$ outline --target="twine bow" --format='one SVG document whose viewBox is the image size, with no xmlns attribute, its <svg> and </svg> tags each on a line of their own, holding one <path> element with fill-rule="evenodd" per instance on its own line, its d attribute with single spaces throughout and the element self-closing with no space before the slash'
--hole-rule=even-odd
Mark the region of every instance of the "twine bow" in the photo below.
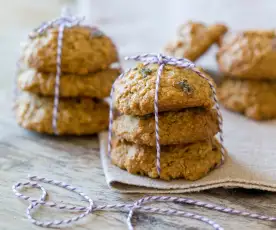
<svg viewBox="0 0 276 230">
<path fill-rule="evenodd" d="M 159 112 L 158 105 L 158 97 L 160 81 L 161 76 L 165 65 L 170 65 L 182 68 L 190 69 L 196 73 L 199 76 L 207 81 L 211 89 L 213 96 L 213 100 L 215 104 L 215 108 L 217 115 L 219 125 L 219 129 L 220 149 L 222 155 L 221 159 L 221 163 L 217 167 L 224 163 L 225 157 L 225 149 L 223 145 L 223 133 L 222 129 L 223 125 L 223 121 L 216 93 L 216 90 L 211 80 L 203 73 L 196 68 L 195 64 L 187 59 L 183 58 L 178 59 L 173 57 L 165 56 L 161 54 L 146 54 L 142 55 L 134 56 L 130 57 L 126 57 L 126 60 L 133 60 L 142 62 L 145 66 L 151 64 L 158 64 L 159 66 L 157 71 L 157 75 L 155 85 L 154 109 L 155 123 L 156 148 L 156 168 L 159 176 L 161 172 L 160 158 L 161 158 L 160 154 L 161 152 L 159 130 L 159 120 L 158 116 Z M 109 124 L 108 145 L 108 154 L 111 155 L 112 141 L 112 136 L 113 114 L 113 105 L 114 83 L 110 95 L 111 99 L 110 108 Z M 126 74 L 132 69 L 128 69 L 125 73 L 121 74 L 118 78 L 119 79 L 123 78 L 125 74 Z"/>
<path fill-rule="evenodd" d="M 165 196 L 148 196 L 140 199 L 132 203 L 125 203 L 98 205 L 87 195 L 75 187 L 63 182 L 36 176 L 29 176 L 29 181 L 15 184 L 12 188 L 13 191 L 16 196 L 21 199 L 29 202 L 29 205 L 26 210 L 26 215 L 30 222 L 38 226 L 48 228 L 67 227 L 85 217 L 98 211 L 111 211 L 128 212 L 127 225 L 129 230 L 134 230 L 133 226 L 131 222 L 132 217 L 135 211 L 150 213 L 183 217 L 197 220 L 206 224 L 217 230 L 222 230 L 225 229 L 209 218 L 194 213 L 168 208 L 160 208 L 148 206 L 142 206 L 147 203 L 158 202 L 174 202 L 182 205 L 186 204 L 204 208 L 234 215 L 248 217 L 255 219 L 267 221 L 276 221 L 276 217 L 263 215 L 239 210 L 201 201 L 183 197 Z M 80 206 L 66 205 L 63 203 L 50 202 L 46 201 L 47 193 L 46 189 L 41 185 L 38 182 L 49 184 L 62 188 L 75 193 L 82 197 L 89 204 L 86 206 Z M 33 212 L 41 206 L 45 206 L 51 208 L 81 213 L 72 218 L 59 220 L 39 221 L 33 217 Z M 26 188 L 31 188 L 39 188 L 42 192 L 42 193 L 39 199 L 27 196 L 19 192 L 19 189 Z"/>
</svg>

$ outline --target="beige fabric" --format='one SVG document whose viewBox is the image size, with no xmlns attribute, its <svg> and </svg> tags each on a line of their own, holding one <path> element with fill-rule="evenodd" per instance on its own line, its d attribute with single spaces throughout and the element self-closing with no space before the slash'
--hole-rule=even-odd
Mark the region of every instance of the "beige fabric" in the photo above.
<svg viewBox="0 0 276 230">
<path fill-rule="evenodd" d="M 113 189 L 120 192 L 127 193 L 179 193 L 199 191 L 219 187 L 233 187 L 252 188 L 270 191 L 276 191 L 276 121 L 264 122 L 256 122 L 248 119 L 240 115 L 223 110 L 225 141 L 225 145 L 229 152 L 229 154 L 224 165 L 218 169 L 216 169 L 204 178 L 194 182 L 182 180 L 165 181 L 152 179 L 145 177 L 130 174 L 112 165 L 107 156 L 107 132 L 104 132 L 99 135 L 100 139 L 101 157 L 103 167 L 107 183 Z"/>
</svg>

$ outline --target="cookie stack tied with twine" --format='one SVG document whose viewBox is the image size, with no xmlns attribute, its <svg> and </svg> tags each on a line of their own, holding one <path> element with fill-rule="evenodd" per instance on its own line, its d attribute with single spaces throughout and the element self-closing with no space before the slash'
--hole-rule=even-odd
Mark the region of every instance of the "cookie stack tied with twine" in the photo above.
<svg viewBox="0 0 276 230">
<path fill-rule="evenodd" d="M 189 180 L 196 180 L 206 175 L 209 171 L 223 162 L 225 153 L 222 135 L 222 119 L 216 97 L 216 93 L 214 84 L 210 77 L 196 68 L 194 64 L 185 59 L 178 59 L 161 55 L 148 54 L 127 58 L 141 62 L 134 68 L 130 69 L 124 73 L 115 81 L 111 93 L 114 106 L 121 115 L 113 120 L 112 104 L 110 111 L 109 146 L 108 150 L 113 164 L 133 174 L 139 174 L 154 178 L 159 178 L 167 180 L 181 178 Z M 220 131 L 220 143 L 213 137 Z M 114 133 L 113 139 L 111 129 Z"/>
<path fill-rule="evenodd" d="M 24 46 L 19 62 L 20 68 L 18 72 L 17 82 L 18 88 L 22 91 L 17 95 L 15 105 L 17 122 L 23 127 L 27 129 L 43 133 L 62 135 L 83 135 L 96 133 L 105 129 L 108 127 L 108 117 L 109 105 L 102 99 L 109 96 L 113 82 L 120 73 L 120 69 L 114 69 L 109 66 L 118 61 L 118 57 L 116 48 L 111 40 L 96 28 L 79 25 L 83 19 L 70 16 L 63 16 L 55 20 L 44 23 L 29 35 L 29 39 Z"/>
<path fill-rule="evenodd" d="M 269 31 L 247 31 L 238 34 L 232 33 L 225 36 L 221 42 L 221 47 L 217 54 L 217 60 L 220 70 L 225 76 L 218 90 L 218 95 L 221 102 L 225 107 L 233 111 L 239 112 L 252 119 L 261 120 L 276 119 L 276 108 L 275 104 L 276 100 L 276 53 L 275 44 L 276 38 L 274 30 Z"/>
</svg>

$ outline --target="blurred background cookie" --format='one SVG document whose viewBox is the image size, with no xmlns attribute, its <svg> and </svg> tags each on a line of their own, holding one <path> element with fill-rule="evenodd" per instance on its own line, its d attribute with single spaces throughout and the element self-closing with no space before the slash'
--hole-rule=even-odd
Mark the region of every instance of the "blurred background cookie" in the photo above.
<svg viewBox="0 0 276 230">
<path fill-rule="evenodd" d="M 73 27 L 64 29 L 61 69 L 65 73 L 73 73 L 82 75 L 106 69 L 113 63 L 118 61 L 117 52 L 116 48 L 111 39 L 98 30 L 98 29 L 86 26 L 75 26 Z M 35 31 L 29 35 L 29 40 L 23 45 L 20 60 L 20 62 L 30 68 L 34 68 L 42 72 L 56 72 L 57 43 L 58 27 L 48 29 L 44 32 L 39 34 Z"/>
<path fill-rule="evenodd" d="M 59 93 L 60 97 L 87 97 L 104 98 L 109 96 L 111 87 L 114 81 L 120 73 L 120 69 L 111 69 L 109 68 L 99 72 L 89 73 L 86 75 L 78 75 L 71 73 L 63 73 L 60 78 L 60 82 Z M 38 72 L 37 70 L 33 69 L 22 70 L 18 75 L 18 86 L 21 90 L 30 92 L 41 95 L 48 96 L 54 96 L 55 90 L 56 75 L 53 73 Z"/>
<path fill-rule="evenodd" d="M 168 44 L 165 48 L 165 52 L 169 55 L 174 56 L 180 58 L 186 58 L 192 61 L 195 61 L 207 51 L 214 43 L 218 42 L 220 37 L 227 31 L 227 27 L 222 24 L 216 24 L 209 26 L 207 26 L 202 23 L 192 21 L 188 21 L 188 22 L 180 26 L 178 32 L 176 40 Z"/>
<path fill-rule="evenodd" d="M 96 133 L 105 129 L 108 125 L 108 115 L 109 107 L 107 103 L 103 101 L 98 101 L 91 98 L 64 98 L 59 100 L 59 104 L 57 124 L 57 130 L 59 135 L 84 135 Z M 16 117 L 18 124 L 27 129 L 41 133 L 54 134 L 52 122 L 53 118 L 53 110 L 54 102 L 52 97 L 42 97 L 34 94 L 26 93 L 21 93 L 17 98 L 15 103 Z"/>
<path fill-rule="evenodd" d="M 27 129 L 43 133 L 62 135 L 84 135 L 97 133 L 108 128 L 108 104 L 104 102 L 104 98 L 109 96 L 113 81 L 117 78 L 120 73 L 120 69 L 113 69 L 112 65 L 118 61 L 118 57 L 116 48 L 110 38 L 104 35 L 99 29 L 77 24 L 75 25 L 73 20 L 78 20 L 78 18 L 68 16 L 64 19 L 63 16 L 57 20 L 57 24 L 45 23 L 31 33 L 29 39 L 23 48 L 18 64 L 17 79 L 18 88 L 26 93 L 20 93 L 16 100 L 15 110 L 18 124 Z M 72 20 L 72 25 L 64 28 L 62 39 L 62 44 L 60 62 L 57 61 L 58 49 L 57 45 L 58 33 L 60 25 L 65 21 Z"/>
<path fill-rule="evenodd" d="M 218 90 L 218 95 L 221 103 L 227 108 L 233 111 L 241 113 L 248 117 L 257 120 L 276 119 L 276 81 L 268 80 L 259 81 L 255 80 L 235 79 L 227 78 L 223 80 L 223 81 Z"/>
<path fill-rule="evenodd" d="M 217 54 L 217 61 L 220 71 L 225 75 L 234 77 L 238 78 L 253 79 L 276 79 L 276 67 L 275 69 L 276 56 L 275 41 L 276 37 L 274 31 L 255 31 L 247 31 L 241 32 L 237 34 L 233 34 L 227 35 L 225 39 L 223 39 L 221 43 L 220 48 Z"/>
</svg>

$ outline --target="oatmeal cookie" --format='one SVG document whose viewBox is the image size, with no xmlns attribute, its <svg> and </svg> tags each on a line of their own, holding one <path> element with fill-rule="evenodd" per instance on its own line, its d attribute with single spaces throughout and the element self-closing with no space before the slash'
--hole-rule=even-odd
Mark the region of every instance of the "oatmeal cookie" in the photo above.
<svg viewBox="0 0 276 230">
<path fill-rule="evenodd" d="M 276 81 L 268 81 L 247 80 L 229 79 L 225 79 L 222 83 L 218 90 L 218 96 L 221 103 L 227 108 L 234 111 L 245 114 L 248 117 L 257 120 L 264 120 L 276 118 Z"/>
<path fill-rule="evenodd" d="M 63 37 L 62 58 L 61 68 L 63 73 L 73 73 L 82 75 L 86 75 L 90 72 L 96 72 L 108 68 L 110 65 L 118 60 L 116 48 L 110 38 L 102 34 L 95 33 L 95 29 L 89 27 L 79 26 L 75 26 L 71 28 L 65 28 Z M 36 69 L 40 72 L 56 72 L 57 41 L 58 32 L 58 28 L 47 29 L 43 34 L 35 36 L 29 39 L 23 47 L 20 59 L 21 65 Z"/>
<path fill-rule="evenodd" d="M 109 96 L 112 85 L 114 81 L 118 76 L 120 72 L 118 69 L 109 69 L 94 73 L 90 73 L 86 75 L 65 74 L 61 75 L 60 80 L 60 91 L 59 93 L 60 97 L 89 97 L 104 98 Z M 41 95 L 48 96 L 54 96 L 56 76 L 55 73 L 47 73 L 39 72 L 34 69 L 29 69 L 19 73 L 18 78 L 18 86 L 21 90 L 30 92 Z"/>
<path fill-rule="evenodd" d="M 275 66 L 276 58 L 275 40 L 276 38 L 275 34 L 270 31 L 246 31 L 241 34 L 234 34 L 226 36 L 217 54 L 217 60 L 220 71 L 226 75 L 234 78 L 251 79 L 276 79 L 276 70 Z"/>
<path fill-rule="evenodd" d="M 160 143 L 161 145 L 184 144 L 205 140 L 214 136 L 219 130 L 217 119 L 217 115 L 215 110 L 207 110 L 200 108 L 190 108 L 177 112 L 167 112 L 159 113 L 159 127 Z M 142 117 L 126 115 L 121 115 L 114 121 L 113 130 L 117 137 L 134 143 L 152 146 L 156 146 L 155 129 L 155 122 L 154 115 L 150 114 Z"/>
<path fill-rule="evenodd" d="M 177 110 L 190 107 L 200 107 L 211 108 L 213 105 L 212 92 L 208 82 L 196 73 L 189 69 L 180 68 L 168 65 L 165 65 L 160 79 L 158 104 L 160 112 L 165 111 Z M 115 90 L 114 93 L 114 103 L 116 108 L 123 114 L 142 116 L 154 112 L 154 101 L 157 70 L 159 66 L 156 64 L 149 64 L 148 67 L 138 63 L 137 67 L 131 70 L 122 78 L 117 80 L 114 85 Z"/>
<path fill-rule="evenodd" d="M 75 135 L 93 134 L 108 128 L 108 113 L 109 109 L 108 104 L 102 101 L 96 101 L 89 98 L 72 98 L 70 99 L 60 99 L 59 101 L 57 125 L 58 133 L 62 135 L 70 134 Z M 27 129 L 43 133 L 53 134 L 52 121 L 54 97 L 41 97 L 34 94 L 26 93 L 21 93 L 17 98 L 15 105 L 16 118 L 19 125 Z"/>
<path fill-rule="evenodd" d="M 203 177 L 221 161 L 221 154 L 218 143 L 215 139 L 213 142 L 203 141 L 186 145 L 180 145 L 162 146 L 161 151 L 161 171 L 160 178 L 166 180 L 181 178 L 188 180 L 196 180 Z M 111 154 L 112 163 L 121 168 L 126 169 L 129 173 L 143 175 L 153 178 L 159 178 L 156 168 L 156 148 L 143 145 L 138 145 L 123 141 L 117 141 L 116 139 L 113 143 L 113 148 Z"/>
<path fill-rule="evenodd" d="M 227 31 L 227 27 L 221 24 L 217 24 L 209 26 L 203 25 L 205 24 L 190 21 L 179 28 L 177 40 L 169 44 L 165 48 L 165 52 L 170 55 L 181 58 L 186 58 L 192 61 L 195 61 L 207 51 L 211 46 L 213 44 L 219 41 L 219 38 Z"/>
</svg>

